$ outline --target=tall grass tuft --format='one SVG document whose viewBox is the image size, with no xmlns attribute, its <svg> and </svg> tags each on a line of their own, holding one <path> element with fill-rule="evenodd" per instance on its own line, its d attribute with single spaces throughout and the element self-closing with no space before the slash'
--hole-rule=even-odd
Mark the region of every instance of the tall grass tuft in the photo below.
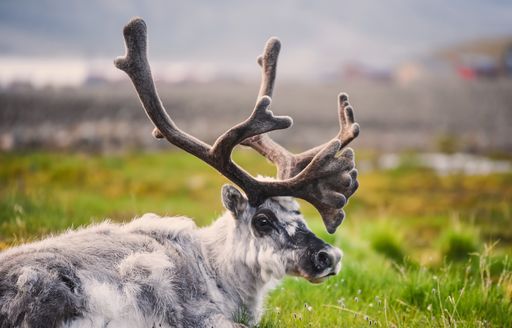
<svg viewBox="0 0 512 328">
<path fill-rule="evenodd" d="M 440 245 L 442 257 L 451 262 L 459 262 L 467 260 L 472 254 L 478 252 L 481 247 L 481 243 L 479 233 L 474 227 L 462 226 L 459 224 L 454 227 L 444 231 L 440 238 Z"/>
<path fill-rule="evenodd" d="M 400 265 L 404 264 L 406 260 L 406 253 L 403 246 L 403 241 L 401 235 L 397 231 L 388 225 L 379 224 L 370 234 L 370 243 L 372 248 L 378 253 L 382 255 L 388 259 Z"/>
</svg>

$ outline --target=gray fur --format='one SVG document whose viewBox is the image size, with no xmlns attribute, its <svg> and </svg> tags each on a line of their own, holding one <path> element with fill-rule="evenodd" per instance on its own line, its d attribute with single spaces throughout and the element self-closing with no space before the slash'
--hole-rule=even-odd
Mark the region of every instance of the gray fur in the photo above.
<svg viewBox="0 0 512 328">
<path fill-rule="evenodd" d="M 126 224 L 102 223 L 8 250 L 0 254 L 0 327 L 209 327 L 237 327 L 236 318 L 242 313 L 247 316 L 249 325 L 255 325 L 261 317 L 265 295 L 286 274 L 301 275 L 315 282 L 339 271 L 340 251 L 320 242 L 307 228 L 296 202 L 287 196 L 269 199 L 258 207 L 249 206 L 245 197 L 232 187 L 223 187 L 223 202 L 239 211 L 235 220 L 231 208 L 209 227 L 197 228 L 191 219 L 183 217 L 159 217 L 153 214 L 147 214 Z M 332 251 L 336 258 L 329 270 L 313 277 L 299 261 L 307 252 L 311 253 L 311 245 Z M 261 238 L 250 225 L 255 212 L 269 210 L 276 215 L 276 233 Z M 241 201 L 248 204 L 244 207 L 239 207 Z"/>
</svg>

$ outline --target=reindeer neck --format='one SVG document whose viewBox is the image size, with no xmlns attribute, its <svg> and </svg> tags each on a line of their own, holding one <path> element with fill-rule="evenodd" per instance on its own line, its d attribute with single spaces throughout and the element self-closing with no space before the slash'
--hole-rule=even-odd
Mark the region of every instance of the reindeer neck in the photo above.
<svg viewBox="0 0 512 328">
<path fill-rule="evenodd" d="M 251 256 L 254 258 L 258 254 L 247 254 L 250 252 L 256 252 L 255 245 L 250 244 L 251 237 L 249 231 L 238 231 L 235 220 L 228 211 L 211 225 L 200 230 L 199 231 L 204 254 L 215 274 L 219 288 L 231 298 L 237 300 L 238 310 L 247 311 L 250 317 L 254 318 L 259 316 L 261 312 L 262 301 L 268 291 L 277 281 L 274 279 L 265 279 L 257 262 L 247 263 Z"/>
</svg>

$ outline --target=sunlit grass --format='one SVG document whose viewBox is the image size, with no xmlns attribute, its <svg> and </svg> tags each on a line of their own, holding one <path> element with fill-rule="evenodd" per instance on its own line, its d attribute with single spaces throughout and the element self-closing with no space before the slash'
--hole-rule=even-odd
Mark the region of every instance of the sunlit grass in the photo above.
<svg viewBox="0 0 512 328">
<path fill-rule="evenodd" d="M 510 254 L 512 242 L 512 174 L 497 174 L 486 176 L 437 176 L 434 172 L 416 167 L 412 165 L 391 171 L 361 172 L 360 188 L 347 207 L 347 219 L 335 235 L 326 234 L 316 210 L 304 203 L 303 210 L 312 229 L 322 238 L 341 247 L 345 251 L 344 266 L 339 275 L 320 285 L 312 285 L 302 279 L 288 278 L 270 295 L 261 327 L 348 327 L 373 325 L 387 327 L 505 327 L 510 326 L 512 289 Z M 96 155 L 40 153 L 24 154 L 0 154 L 0 249 L 47 235 L 107 218 L 116 221 L 125 221 L 149 212 L 165 215 L 186 215 L 194 218 L 199 225 L 207 225 L 221 213 L 220 188 L 226 180 L 202 162 L 186 154 L 170 152 L 154 154 L 139 153 L 103 156 Z M 259 157 L 247 152 L 238 152 L 234 158 L 252 173 L 273 174 L 274 169 Z"/>
</svg>

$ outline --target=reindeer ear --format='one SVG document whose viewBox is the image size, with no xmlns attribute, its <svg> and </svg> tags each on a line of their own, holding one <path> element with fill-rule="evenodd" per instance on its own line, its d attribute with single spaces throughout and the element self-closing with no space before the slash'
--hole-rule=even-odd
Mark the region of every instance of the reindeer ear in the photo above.
<svg viewBox="0 0 512 328">
<path fill-rule="evenodd" d="M 235 218 L 236 218 L 246 209 L 248 202 L 246 198 L 238 189 L 233 186 L 227 184 L 222 186 L 222 198 L 223 206 L 232 213 Z"/>
</svg>

